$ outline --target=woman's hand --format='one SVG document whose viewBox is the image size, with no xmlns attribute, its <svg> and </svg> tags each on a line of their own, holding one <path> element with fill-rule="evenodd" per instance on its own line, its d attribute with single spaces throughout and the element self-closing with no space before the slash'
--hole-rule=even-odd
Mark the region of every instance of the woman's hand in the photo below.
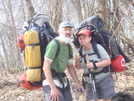
<svg viewBox="0 0 134 101">
<path fill-rule="evenodd" d="M 88 66 L 86 67 L 90 69 L 94 68 L 94 66 L 92 62 L 90 62 L 86 64 Z"/>
<path fill-rule="evenodd" d="M 78 62 L 80 62 L 81 58 L 81 57 L 78 53 L 75 57 L 76 64 Z"/>
</svg>

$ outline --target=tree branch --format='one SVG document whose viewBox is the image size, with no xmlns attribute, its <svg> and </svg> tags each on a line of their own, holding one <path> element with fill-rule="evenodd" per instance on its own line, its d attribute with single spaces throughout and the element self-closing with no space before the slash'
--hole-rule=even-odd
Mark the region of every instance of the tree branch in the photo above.
<svg viewBox="0 0 134 101">
<path fill-rule="evenodd" d="M 19 85 L 19 82 L 11 82 L 4 79 L 0 78 L 1 80 L 7 83 L 8 86 L 8 84 L 15 85 Z"/>
</svg>

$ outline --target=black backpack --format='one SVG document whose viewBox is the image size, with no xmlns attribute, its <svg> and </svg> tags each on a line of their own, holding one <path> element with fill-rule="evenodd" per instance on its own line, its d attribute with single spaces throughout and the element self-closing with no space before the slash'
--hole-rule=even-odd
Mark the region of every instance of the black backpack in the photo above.
<svg viewBox="0 0 134 101">
<path fill-rule="evenodd" d="M 40 70 L 41 68 L 41 74 L 37 74 L 37 75 L 41 75 L 41 80 L 36 82 L 30 81 L 29 82 L 34 86 L 42 86 L 42 80 L 46 78 L 45 77 L 42 69 L 44 60 L 44 56 L 46 51 L 46 48 L 49 42 L 54 41 L 56 42 L 58 47 L 57 48 L 56 56 L 58 56 L 60 50 L 60 46 L 58 40 L 57 40 L 54 38 L 58 36 L 58 33 L 54 32 L 49 23 L 49 20 L 47 15 L 43 14 L 39 14 L 35 15 L 32 19 L 27 20 L 24 24 L 23 28 L 24 32 L 23 32 L 25 36 L 26 31 L 27 32 L 31 32 L 34 31 L 38 32 L 39 39 L 39 43 L 31 44 L 29 44 L 25 45 L 25 48 L 31 46 L 33 47 L 33 50 L 35 46 L 40 46 L 40 51 L 41 55 L 40 53 L 41 59 L 41 65 L 38 67 L 26 67 L 27 71 L 29 69 L 35 69 L 35 70 L 39 68 Z M 26 53 L 24 51 L 24 57 Z M 26 65 L 26 62 L 25 63 Z"/>
<path fill-rule="evenodd" d="M 111 38 L 112 34 L 109 32 L 105 30 L 104 29 L 104 23 L 102 19 L 97 15 L 96 15 L 89 17 L 90 18 L 84 20 L 78 27 L 79 28 L 75 29 L 74 38 L 73 42 L 77 49 L 79 48 L 79 52 L 82 57 L 82 45 L 81 47 L 76 36 L 79 32 L 80 30 L 85 29 L 89 29 L 91 31 L 92 39 L 93 49 L 95 53 L 95 55 L 96 53 L 99 59 L 100 57 L 100 55 L 97 48 L 97 44 L 99 44 L 103 46 L 106 51 L 107 51 L 111 58 L 111 60 L 112 60 L 118 57 L 120 53 L 124 58 L 126 63 L 130 62 L 130 60 L 127 56 L 123 51 L 119 45 L 114 39 L 113 37 L 111 40 L 109 45 L 109 39 Z M 110 66 L 112 72 L 115 70 L 111 67 L 113 66 Z"/>
</svg>

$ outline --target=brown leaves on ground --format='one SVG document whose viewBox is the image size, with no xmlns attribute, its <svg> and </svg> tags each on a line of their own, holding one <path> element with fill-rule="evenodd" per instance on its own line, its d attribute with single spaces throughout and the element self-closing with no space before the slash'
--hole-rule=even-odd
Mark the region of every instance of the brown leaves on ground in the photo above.
<svg viewBox="0 0 134 101">
<path fill-rule="evenodd" d="M 0 80 L 0 101 L 45 101 L 45 96 L 43 90 L 41 89 L 30 91 L 31 90 L 26 90 L 23 88 L 19 86 L 18 85 L 17 83 L 19 78 L 22 73 L 23 72 L 15 73 L 17 72 L 10 74 L 9 74 L 6 76 L 0 76 L 0 78 L 3 78 L 1 79 Z M 116 75 L 114 74 L 112 74 L 115 80 L 116 89 L 117 93 L 119 91 L 128 92 L 134 95 L 134 66 L 133 68 L 134 64 L 134 59 L 128 64 L 127 65 L 127 70 L 123 71 L 125 72 L 116 73 Z M 68 74 L 68 76 L 70 80 L 71 90 L 73 98 L 73 101 L 86 101 L 85 98 L 85 94 L 83 95 L 78 92 L 77 91 L 76 85 L 75 84 L 70 76 Z M 82 70 L 78 71 L 77 72 L 79 79 L 81 79 L 82 71 Z M 10 82 L 7 82 L 8 81 Z M 13 83 L 15 84 L 12 84 Z"/>
</svg>

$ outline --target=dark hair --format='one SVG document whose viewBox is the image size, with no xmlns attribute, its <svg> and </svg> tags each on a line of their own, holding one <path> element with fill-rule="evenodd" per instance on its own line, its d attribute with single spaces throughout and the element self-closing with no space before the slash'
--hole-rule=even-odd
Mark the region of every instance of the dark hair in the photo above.
<svg viewBox="0 0 134 101">
<path fill-rule="evenodd" d="M 112 98 L 111 101 L 134 101 L 134 97 L 128 93 L 120 92 L 116 93 Z"/>
</svg>

